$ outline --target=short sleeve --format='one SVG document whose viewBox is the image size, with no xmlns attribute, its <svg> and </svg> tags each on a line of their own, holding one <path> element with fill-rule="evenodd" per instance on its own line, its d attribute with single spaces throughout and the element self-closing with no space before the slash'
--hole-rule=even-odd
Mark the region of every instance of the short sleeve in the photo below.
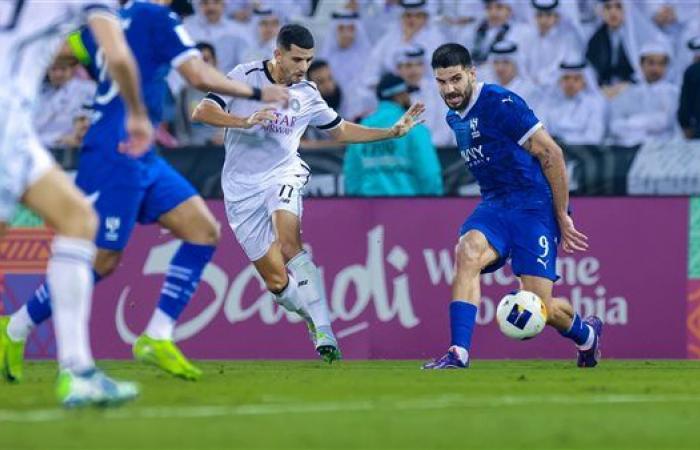
<svg viewBox="0 0 700 450">
<path fill-rule="evenodd" d="M 498 108 L 499 125 L 503 133 L 519 145 L 523 145 L 542 125 L 540 121 L 522 98 L 513 93 L 508 93 L 498 100 L 499 104 L 495 106 Z"/>
<path fill-rule="evenodd" d="M 158 8 L 152 18 L 154 22 L 154 46 L 156 54 L 160 62 L 169 64 L 174 68 L 176 68 L 193 56 L 198 56 L 199 52 L 195 47 L 195 43 L 180 21 L 177 15 L 166 8 Z"/>
<path fill-rule="evenodd" d="M 318 129 L 325 130 L 329 130 L 334 128 L 341 124 L 343 120 L 337 112 L 330 107 L 317 91 L 311 106 L 309 124 Z"/>
<path fill-rule="evenodd" d="M 205 96 L 205 100 L 215 103 L 220 106 L 223 110 L 227 110 L 227 108 L 231 101 L 233 101 L 233 97 L 210 92 Z M 246 83 L 244 65 L 238 65 L 226 75 L 229 79 Z"/>
<path fill-rule="evenodd" d="M 113 17 L 116 21 L 117 17 L 116 11 L 112 8 L 113 2 L 109 0 L 75 0 L 72 6 L 79 8 L 85 22 L 95 16 L 102 15 Z"/>
</svg>

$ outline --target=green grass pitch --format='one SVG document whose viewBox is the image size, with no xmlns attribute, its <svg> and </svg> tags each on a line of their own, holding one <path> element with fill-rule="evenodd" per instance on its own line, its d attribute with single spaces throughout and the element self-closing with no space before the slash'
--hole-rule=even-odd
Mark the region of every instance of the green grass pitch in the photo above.
<svg viewBox="0 0 700 450">
<path fill-rule="evenodd" d="M 700 449 L 700 361 L 604 361 L 598 369 L 578 370 L 571 361 L 476 361 L 469 371 L 419 371 L 419 361 L 349 361 L 328 367 L 312 361 L 288 362 L 212 361 L 199 363 L 206 373 L 202 381 L 194 383 L 177 380 L 132 362 L 104 362 L 100 365 L 113 376 L 140 381 L 143 389 L 142 397 L 134 403 L 118 409 L 65 411 L 57 407 L 53 395 L 54 363 L 43 362 L 28 363 L 25 382 L 19 385 L 0 384 L 0 450 L 39 449 L 126 449 L 130 450 L 227 449 L 552 449 L 561 450 L 572 449 Z"/>
</svg>

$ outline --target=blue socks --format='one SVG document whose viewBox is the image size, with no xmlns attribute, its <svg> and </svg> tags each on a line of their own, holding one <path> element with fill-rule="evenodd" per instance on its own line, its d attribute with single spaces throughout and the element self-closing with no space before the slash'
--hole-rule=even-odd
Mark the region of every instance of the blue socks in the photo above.
<svg viewBox="0 0 700 450">
<path fill-rule="evenodd" d="M 477 307 L 473 304 L 456 300 L 451 302 L 450 309 L 451 345 L 461 347 L 469 351 L 471 345 L 471 340 L 475 325 L 477 311 Z"/>
<path fill-rule="evenodd" d="M 51 297 L 48 285 L 45 280 L 36 290 L 26 305 L 28 313 L 33 323 L 37 326 L 50 318 L 52 314 L 51 301 Z M 97 284 L 103 277 L 93 270 L 94 283 Z"/>
<path fill-rule="evenodd" d="M 583 322 L 578 314 L 575 314 L 573 319 L 572 324 L 569 330 L 564 332 L 560 331 L 560 334 L 565 337 L 574 341 L 576 345 L 581 346 L 585 345 L 590 337 L 590 333 L 593 332 L 590 326 Z"/>
<path fill-rule="evenodd" d="M 215 246 L 193 244 L 184 241 L 172 259 L 162 290 L 158 307 L 172 319 L 177 320 L 195 291 L 199 283 L 204 268 L 211 259 L 215 250 Z M 51 302 L 51 295 L 47 283 L 43 282 L 36 290 L 27 303 L 27 311 L 33 323 L 38 326 L 52 316 Z M 93 270 L 95 285 L 103 278 Z"/>
<path fill-rule="evenodd" d="M 196 290 L 205 267 L 211 259 L 216 247 L 209 245 L 202 245 L 183 242 L 171 261 L 161 292 L 158 308 L 174 320 L 177 320 Z"/>
</svg>

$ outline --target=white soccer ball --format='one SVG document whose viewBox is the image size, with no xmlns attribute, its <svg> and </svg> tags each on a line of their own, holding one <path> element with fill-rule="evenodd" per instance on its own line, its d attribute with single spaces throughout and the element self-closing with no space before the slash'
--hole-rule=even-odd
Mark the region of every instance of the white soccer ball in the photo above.
<svg viewBox="0 0 700 450">
<path fill-rule="evenodd" d="M 547 319 L 547 312 L 544 302 L 535 294 L 529 291 L 519 290 L 506 295 L 500 302 L 496 311 L 496 318 L 501 331 L 508 337 L 513 339 L 522 340 L 530 339 L 536 336 L 544 329 Z"/>
</svg>

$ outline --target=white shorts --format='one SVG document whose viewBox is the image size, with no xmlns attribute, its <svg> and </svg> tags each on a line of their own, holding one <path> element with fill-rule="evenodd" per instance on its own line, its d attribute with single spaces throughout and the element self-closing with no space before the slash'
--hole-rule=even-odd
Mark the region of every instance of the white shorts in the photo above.
<svg viewBox="0 0 700 450">
<path fill-rule="evenodd" d="M 308 178 L 307 176 L 294 176 L 286 178 L 278 183 L 270 185 L 263 190 L 245 199 L 233 201 L 225 201 L 226 212 L 229 224 L 239 242 L 250 261 L 255 261 L 263 257 L 268 251 L 271 245 L 276 239 L 272 220 L 272 216 L 275 211 L 281 210 L 288 211 L 296 215 L 301 221 L 303 210 L 303 190 Z"/>
<path fill-rule="evenodd" d="M 0 222 L 9 222 L 13 217 L 17 204 L 25 192 L 54 166 L 54 159 L 46 149 L 40 143 L 33 129 L 31 120 L 25 111 L 7 112 L 0 111 Z"/>
</svg>

